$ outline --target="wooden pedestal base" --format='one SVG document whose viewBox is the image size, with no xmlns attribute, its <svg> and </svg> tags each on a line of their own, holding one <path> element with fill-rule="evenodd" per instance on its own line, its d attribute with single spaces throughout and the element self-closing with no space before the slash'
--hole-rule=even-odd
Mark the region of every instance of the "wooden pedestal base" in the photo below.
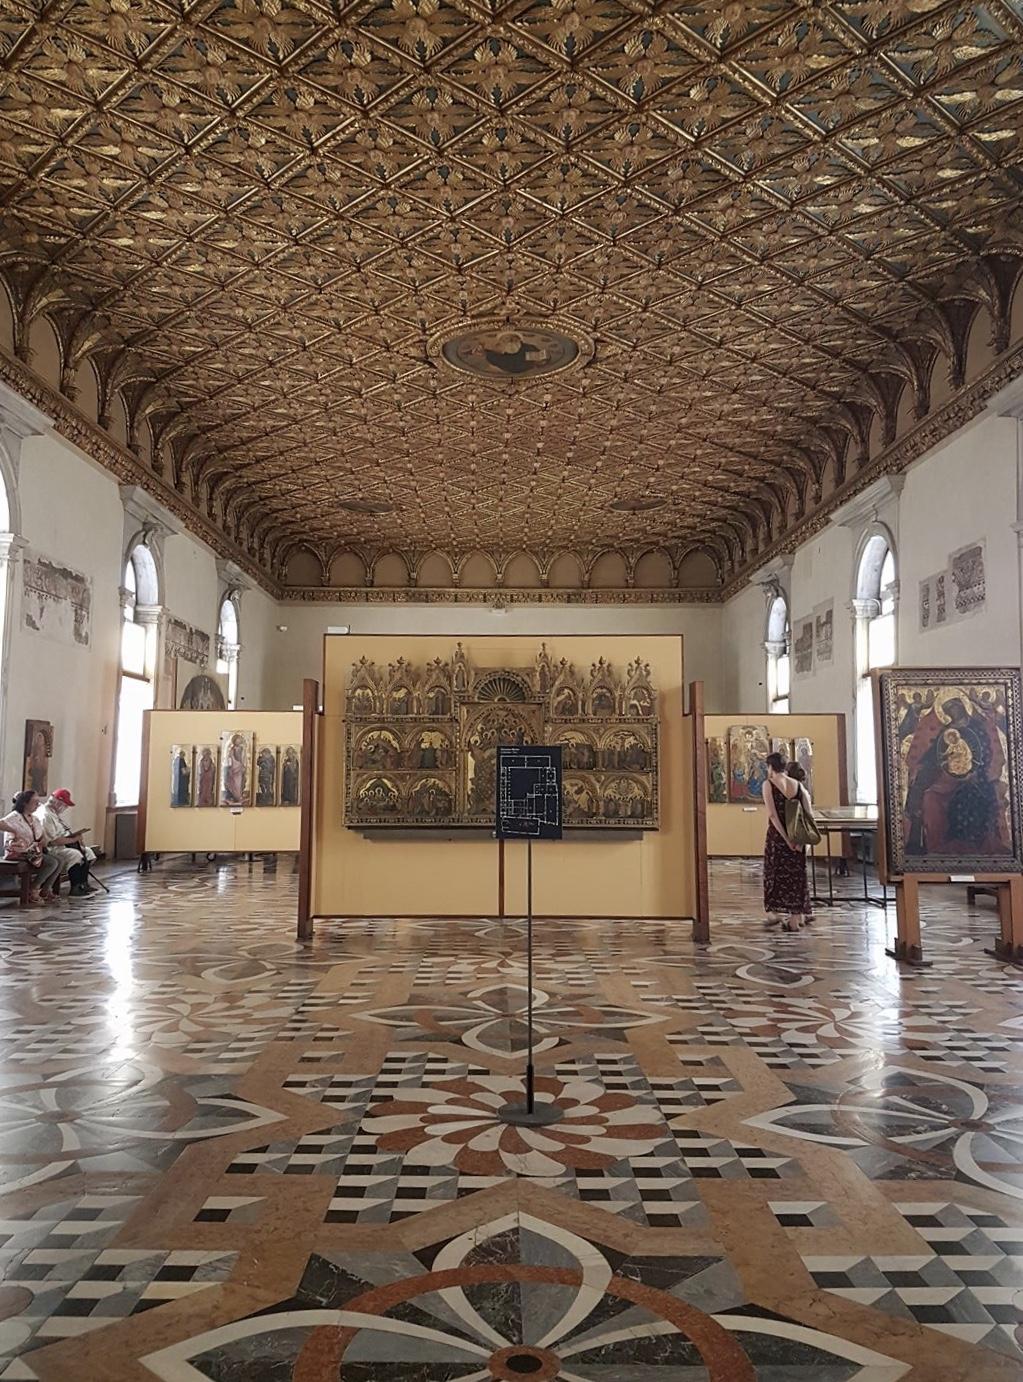
<svg viewBox="0 0 1023 1382">
<path fill-rule="evenodd" d="M 971 876 L 970 885 L 996 895 L 999 920 L 1000 934 L 993 949 L 987 952 L 1004 962 L 1023 965 L 1023 875 L 990 873 Z M 922 885 L 963 882 L 948 875 L 928 874 L 908 874 L 894 881 L 896 898 L 897 938 L 894 947 L 886 952 L 900 962 L 919 967 L 928 964 L 923 955 L 919 907 L 919 890 Z"/>
</svg>

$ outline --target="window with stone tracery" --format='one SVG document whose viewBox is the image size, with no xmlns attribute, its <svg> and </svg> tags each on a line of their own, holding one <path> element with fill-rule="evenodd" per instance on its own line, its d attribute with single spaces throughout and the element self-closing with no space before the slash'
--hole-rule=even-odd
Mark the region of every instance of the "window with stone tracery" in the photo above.
<svg viewBox="0 0 1023 1382">
<path fill-rule="evenodd" d="M 790 624 L 788 606 L 785 596 L 779 592 L 773 600 L 769 609 L 765 645 L 767 656 L 767 666 L 768 712 L 775 714 L 789 713 L 791 665 L 790 656 Z"/>
</svg>

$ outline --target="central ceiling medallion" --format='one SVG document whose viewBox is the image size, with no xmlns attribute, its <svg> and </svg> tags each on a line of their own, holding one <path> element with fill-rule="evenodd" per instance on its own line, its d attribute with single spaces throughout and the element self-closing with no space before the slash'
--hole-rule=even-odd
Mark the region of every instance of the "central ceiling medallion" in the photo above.
<svg viewBox="0 0 1023 1382">
<path fill-rule="evenodd" d="M 511 322 L 502 320 L 468 322 L 439 334 L 430 341 L 430 354 L 458 370 L 494 382 L 515 382 L 527 381 L 584 365 L 593 357 L 593 342 L 572 325 L 532 322 Z"/>
<path fill-rule="evenodd" d="M 389 500 L 380 498 L 354 498 L 338 501 L 338 507 L 344 510 L 358 514 L 375 515 L 394 512 L 397 506 Z"/>
<path fill-rule="evenodd" d="M 646 497 L 638 496 L 628 496 L 614 501 L 609 505 L 610 509 L 617 512 L 636 513 L 652 511 L 662 507 L 668 502 L 665 498 L 653 496 Z"/>
</svg>

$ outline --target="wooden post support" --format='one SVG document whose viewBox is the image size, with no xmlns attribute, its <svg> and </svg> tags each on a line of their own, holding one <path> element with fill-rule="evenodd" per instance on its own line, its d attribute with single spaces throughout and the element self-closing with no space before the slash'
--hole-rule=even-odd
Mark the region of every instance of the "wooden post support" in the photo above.
<svg viewBox="0 0 1023 1382">
<path fill-rule="evenodd" d="M 702 681 L 692 681 L 689 688 L 689 711 L 692 725 L 693 745 L 695 901 L 695 912 L 693 928 L 693 940 L 698 944 L 710 944 L 710 912 L 706 806 L 708 798 L 707 768 L 704 743 L 705 737 L 704 688 Z"/>
<path fill-rule="evenodd" d="M 996 886 L 1000 934 L 991 953 L 1001 960 L 1023 966 L 1023 875 L 1012 875 Z"/>
<path fill-rule="evenodd" d="M 312 860 L 315 804 L 316 798 L 314 776 L 316 757 L 316 737 L 319 703 L 319 682 L 306 678 L 303 683 L 303 701 L 300 800 L 300 841 L 298 863 L 298 899 L 297 940 L 302 941 L 312 940 L 313 926 L 311 908 Z"/>
<path fill-rule="evenodd" d="M 894 948 L 886 952 L 898 961 L 921 967 L 929 963 L 923 957 L 919 907 L 919 878 L 913 875 L 894 880 L 897 923 L 897 935 Z"/>
</svg>

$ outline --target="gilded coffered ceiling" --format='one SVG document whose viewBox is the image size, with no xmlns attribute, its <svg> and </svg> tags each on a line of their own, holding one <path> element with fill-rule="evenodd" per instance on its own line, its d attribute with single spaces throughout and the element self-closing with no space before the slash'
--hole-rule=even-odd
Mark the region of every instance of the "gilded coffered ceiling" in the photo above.
<svg viewBox="0 0 1023 1382">
<path fill-rule="evenodd" d="M 1022 250 L 1023 0 L 650 3 L 645 0 L 226 0 L 0 0 L 0 265 L 13 299 L 16 353 L 29 362 L 32 321 L 45 312 L 60 338 L 63 390 L 70 398 L 85 359 L 98 370 L 101 422 L 116 393 L 126 406 L 128 441 L 188 500 L 265 569 L 278 575 L 296 540 L 328 559 L 340 547 L 590 553 L 663 541 L 676 563 L 692 547 L 709 549 L 726 579 L 812 510 L 904 422 L 928 416 L 936 369 L 961 386 L 970 321 L 983 307 L 996 354 L 1008 346 L 1010 299 Z"/>
</svg>

